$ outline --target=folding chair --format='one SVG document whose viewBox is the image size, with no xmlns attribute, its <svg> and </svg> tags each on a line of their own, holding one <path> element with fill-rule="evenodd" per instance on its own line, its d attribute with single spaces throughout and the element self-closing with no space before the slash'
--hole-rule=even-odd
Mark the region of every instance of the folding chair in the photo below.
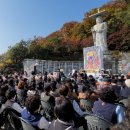
<svg viewBox="0 0 130 130">
<path fill-rule="evenodd" d="M 22 118 L 20 118 L 22 124 L 23 130 L 36 130 L 31 124 Z"/>
<path fill-rule="evenodd" d="M 7 130 L 23 130 L 22 127 L 22 126 L 21 122 L 19 118 L 21 115 L 20 113 L 19 113 L 15 110 L 10 107 L 8 107 L 3 110 L 5 111 L 7 115 L 6 116 L 5 125 L 4 123 L 4 128 Z"/>
<path fill-rule="evenodd" d="M 88 130 L 109 130 L 109 129 L 112 125 L 113 124 L 104 119 L 94 115 L 86 115 L 85 118 L 87 121 Z"/>
</svg>

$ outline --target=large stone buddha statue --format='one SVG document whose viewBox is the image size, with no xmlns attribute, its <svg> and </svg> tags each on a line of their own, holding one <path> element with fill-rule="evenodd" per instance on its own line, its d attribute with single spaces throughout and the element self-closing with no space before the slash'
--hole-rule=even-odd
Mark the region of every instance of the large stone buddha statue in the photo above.
<svg viewBox="0 0 130 130">
<path fill-rule="evenodd" d="M 101 16 L 98 16 L 96 19 L 96 25 L 95 25 L 91 28 L 93 36 L 94 45 L 96 46 L 100 46 L 100 47 L 103 52 L 107 50 L 107 23 L 105 22 L 103 22 L 103 20 Z"/>
</svg>

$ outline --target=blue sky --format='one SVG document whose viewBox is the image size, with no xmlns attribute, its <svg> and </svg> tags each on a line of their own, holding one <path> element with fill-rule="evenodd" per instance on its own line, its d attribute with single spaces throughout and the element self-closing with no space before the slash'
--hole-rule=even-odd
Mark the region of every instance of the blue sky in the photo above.
<svg viewBox="0 0 130 130">
<path fill-rule="evenodd" d="M 85 13 L 94 8 L 97 8 L 110 1 L 111 0 L 0 0 L 0 54 L 6 52 L 9 46 L 12 46 L 23 39 L 24 40 L 32 39 L 35 36 L 42 36 L 44 37 L 53 32 L 60 29 L 63 25 L 64 23 L 72 21 L 82 21 L 83 18 Z"/>
</svg>

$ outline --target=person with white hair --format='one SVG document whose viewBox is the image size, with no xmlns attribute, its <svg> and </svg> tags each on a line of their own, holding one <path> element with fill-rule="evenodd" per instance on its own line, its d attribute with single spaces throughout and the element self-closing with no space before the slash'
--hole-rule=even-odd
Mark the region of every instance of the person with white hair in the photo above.
<svg viewBox="0 0 130 130">
<path fill-rule="evenodd" d="M 127 79 L 125 81 L 125 86 L 121 88 L 121 97 L 124 98 L 128 98 L 130 95 L 130 75 L 127 75 Z"/>
</svg>

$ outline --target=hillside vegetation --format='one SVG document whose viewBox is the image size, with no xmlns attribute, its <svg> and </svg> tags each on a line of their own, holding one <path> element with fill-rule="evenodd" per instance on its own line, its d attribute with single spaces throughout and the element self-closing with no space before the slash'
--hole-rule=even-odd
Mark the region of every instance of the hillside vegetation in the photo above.
<svg viewBox="0 0 130 130">
<path fill-rule="evenodd" d="M 94 9 L 89 12 L 85 13 L 83 20 L 81 22 L 71 21 L 66 23 L 62 26 L 60 30 L 57 30 L 57 31 L 50 34 L 49 36 L 45 37 L 36 37 L 32 40 L 25 41 L 23 40 L 8 49 L 8 50 L 5 54 L 1 55 L 0 56 L 0 69 L 6 71 L 6 70 L 10 70 L 15 68 L 16 70 L 22 67 L 21 65 L 22 61 L 26 58 L 36 59 L 51 60 L 83 60 L 83 48 L 86 47 L 93 46 L 93 43 L 91 31 L 91 27 L 95 24 L 95 20 L 90 19 L 89 16 L 92 14 L 97 13 L 97 9 Z M 103 18 L 108 24 L 108 46 L 109 50 L 129 51 L 130 49 L 130 5 L 126 4 L 123 0 L 116 0 L 108 3 L 100 8 L 100 10 L 106 10 L 109 12 L 107 16 Z"/>
</svg>

